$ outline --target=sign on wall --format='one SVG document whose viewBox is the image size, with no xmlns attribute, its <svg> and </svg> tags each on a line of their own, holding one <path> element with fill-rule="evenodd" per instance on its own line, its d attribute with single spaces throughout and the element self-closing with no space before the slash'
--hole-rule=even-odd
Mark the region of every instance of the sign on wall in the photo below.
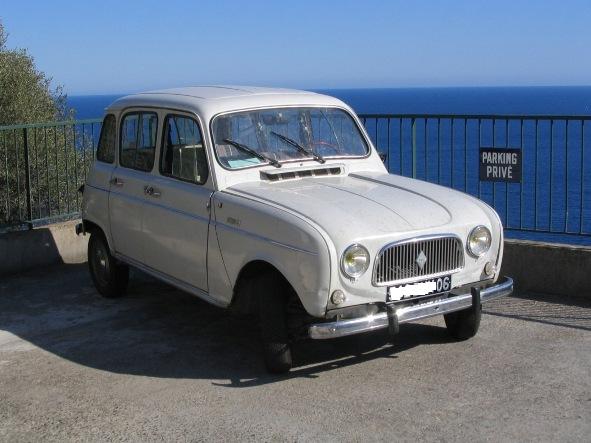
<svg viewBox="0 0 591 443">
<path fill-rule="evenodd" d="M 521 182 L 522 168 L 521 149 L 501 148 L 480 148 L 479 164 L 480 178 L 481 181 L 516 182 Z"/>
</svg>

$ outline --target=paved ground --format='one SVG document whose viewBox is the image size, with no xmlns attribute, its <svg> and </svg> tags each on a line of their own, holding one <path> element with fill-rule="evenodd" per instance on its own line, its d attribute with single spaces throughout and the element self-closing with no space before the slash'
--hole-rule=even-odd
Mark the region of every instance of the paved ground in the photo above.
<svg viewBox="0 0 591 443">
<path fill-rule="evenodd" d="M 382 334 L 324 342 L 303 343 L 295 349 L 296 367 L 288 376 L 268 376 L 262 367 L 254 329 L 218 309 L 138 274 L 132 280 L 129 297 L 119 300 L 102 300 L 92 288 L 85 266 L 76 264 L 0 280 L 0 441 L 42 440 L 278 440 L 345 440 L 349 441 L 396 440 L 590 441 L 591 429 L 591 302 L 582 300 L 541 297 L 514 297 L 488 304 L 478 337 L 467 342 L 455 343 L 447 338 L 442 319 L 437 318 L 417 325 L 404 325 L 394 345 Z"/>
</svg>

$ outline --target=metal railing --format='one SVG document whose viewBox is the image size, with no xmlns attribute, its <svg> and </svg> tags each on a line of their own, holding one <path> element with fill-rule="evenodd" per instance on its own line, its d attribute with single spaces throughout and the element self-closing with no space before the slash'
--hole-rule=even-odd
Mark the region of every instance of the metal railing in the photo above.
<svg viewBox="0 0 591 443">
<path fill-rule="evenodd" d="M 386 162 L 390 172 L 429 181 L 460 190 L 480 198 L 495 208 L 499 214 L 509 236 L 581 244 L 591 244 L 591 143 L 589 131 L 591 116 L 505 115 L 467 115 L 361 114 L 361 119 L 377 148 L 388 156 Z M 483 182 L 479 178 L 479 148 L 521 148 L 522 156 L 522 183 Z"/>
<path fill-rule="evenodd" d="M 589 128 L 591 116 L 477 115 L 361 114 L 360 117 L 378 150 L 387 154 L 386 164 L 390 172 L 433 182 L 469 193 L 487 202 L 497 210 L 509 236 L 591 245 L 591 137 Z M 0 126 L 0 230 L 9 227 L 32 226 L 79 215 L 80 196 L 77 190 L 84 181 L 98 142 L 101 119 L 68 122 L 10 126 Z M 496 183 L 479 181 L 478 156 L 480 147 L 519 148 L 522 152 L 522 183 Z"/>
<path fill-rule="evenodd" d="M 92 163 L 100 131 L 101 119 L 93 119 L 65 122 L 4 126 L 0 126 L 0 230 L 45 224 L 52 221 L 77 216 L 80 209 L 80 194 L 76 191 L 85 180 L 88 169 Z"/>
</svg>

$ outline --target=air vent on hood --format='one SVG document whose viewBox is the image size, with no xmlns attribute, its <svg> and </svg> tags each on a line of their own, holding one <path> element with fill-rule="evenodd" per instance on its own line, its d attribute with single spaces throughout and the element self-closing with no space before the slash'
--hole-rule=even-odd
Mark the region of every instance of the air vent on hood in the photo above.
<svg viewBox="0 0 591 443">
<path fill-rule="evenodd" d="M 342 165 L 331 165 L 329 166 L 323 166 L 303 168 L 283 170 L 275 170 L 261 171 L 261 178 L 272 182 L 286 180 L 308 177 L 331 176 L 340 175 L 343 173 L 343 169 Z"/>
</svg>

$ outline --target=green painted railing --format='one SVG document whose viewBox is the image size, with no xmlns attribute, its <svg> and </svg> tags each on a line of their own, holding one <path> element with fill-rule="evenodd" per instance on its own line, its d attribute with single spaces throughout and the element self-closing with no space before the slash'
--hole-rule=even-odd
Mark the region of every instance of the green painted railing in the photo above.
<svg viewBox="0 0 591 443">
<path fill-rule="evenodd" d="M 359 116 L 378 150 L 387 155 L 386 164 L 390 172 L 442 184 L 474 195 L 494 206 L 501 218 L 508 234 L 533 239 L 591 245 L 591 130 L 591 116 L 463 115 L 366 114 Z M 67 122 L 0 126 L 0 230 L 45 224 L 55 220 L 79 216 L 81 197 L 77 190 L 85 181 L 87 171 L 93 161 L 102 120 L 92 119 Z M 478 153 L 480 147 L 517 148 L 522 151 L 523 170 L 521 183 L 482 182 L 478 175 Z"/>
<path fill-rule="evenodd" d="M 101 120 L 97 119 L 74 121 L 0 126 L 0 230 L 44 224 L 57 220 L 76 216 L 80 209 L 80 195 L 77 191 L 80 185 L 84 183 L 88 169 L 92 163 L 100 132 Z"/>
</svg>

